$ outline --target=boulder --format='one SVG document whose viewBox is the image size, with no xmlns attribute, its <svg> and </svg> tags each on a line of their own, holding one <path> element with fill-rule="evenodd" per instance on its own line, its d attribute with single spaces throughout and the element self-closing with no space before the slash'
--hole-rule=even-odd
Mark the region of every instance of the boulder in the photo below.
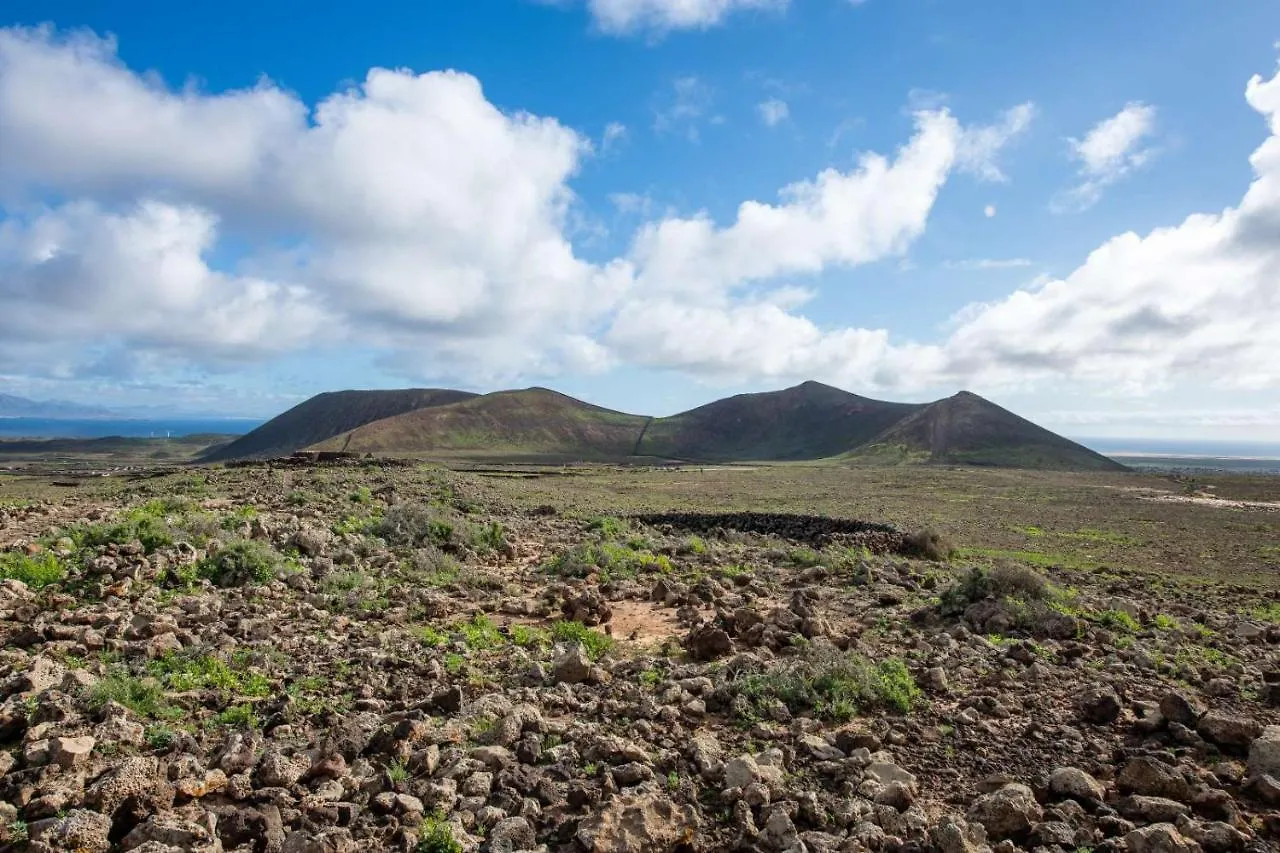
<svg viewBox="0 0 1280 853">
<path fill-rule="evenodd" d="M 1082 720 L 1097 725 L 1106 725 L 1115 721 L 1120 715 L 1122 707 L 1119 697 L 1111 687 L 1101 687 L 1088 690 L 1081 699 L 1079 706 L 1079 713 Z"/>
<path fill-rule="evenodd" d="M 577 839 L 589 853 L 657 853 L 674 850 L 677 846 L 690 843 L 698 829 L 697 813 L 689 806 L 678 806 L 666 796 L 655 793 L 616 797 L 605 807 L 590 815 L 579 824 Z"/>
<path fill-rule="evenodd" d="M 1217 711 L 1210 711 L 1200 718 L 1195 730 L 1204 738 L 1221 747 L 1234 750 L 1243 750 L 1262 734 L 1262 726 L 1253 719 Z"/>
<path fill-rule="evenodd" d="M 1191 789 L 1185 777 L 1175 768 L 1149 757 L 1142 756 L 1131 759 L 1122 769 L 1116 780 L 1117 787 L 1123 793 L 1166 798 L 1186 803 L 1191 798 Z"/>
<path fill-rule="evenodd" d="M 1124 841 L 1129 853 L 1202 853 L 1199 845 L 1183 836 L 1173 824 L 1160 823 L 1130 832 L 1125 837 Z"/>
<path fill-rule="evenodd" d="M 50 762 L 64 769 L 72 769 L 82 766 L 87 763 L 96 743 L 95 737 L 90 736 L 62 737 L 54 738 L 50 743 L 50 748 L 49 752 Z"/>
<path fill-rule="evenodd" d="M 1098 781 L 1084 771 L 1074 767 L 1060 767 L 1052 773 L 1049 780 L 1049 793 L 1058 798 L 1068 798 L 1089 802 L 1103 801 L 1105 794 L 1105 787 Z"/>
<path fill-rule="evenodd" d="M 1170 691 L 1161 698 L 1159 708 L 1161 716 L 1171 722 L 1176 722 L 1194 730 L 1204 710 L 1182 693 L 1175 691 Z"/>
<path fill-rule="evenodd" d="M 1248 762 L 1248 772 L 1250 776 L 1264 774 L 1280 779 L 1280 725 L 1265 727 L 1258 738 L 1254 740 L 1250 746 Z"/>
<path fill-rule="evenodd" d="M 1043 818 L 1043 810 L 1036 801 L 1031 789 L 1021 783 L 1010 783 L 995 792 L 978 798 L 968 811 L 968 820 L 982 825 L 990 837 L 995 840 L 1012 839 L 1024 836 Z"/>
<path fill-rule="evenodd" d="M 686 638 L 685 646 L 692 658 L 701 661 L 708 661 L 733 653 L 734 645 L 732 640 L 724 629 L 712 623 L 708 623 L 693 629 Z"/>
<path fill-rule="evenodd" d="M 553 662 L 552 677 L 556 682 L 574 684 L 583 682 L 589 678 L 591 671 L 591 663 L 584 649 L 579 645 L 574 645 Z"/>
</svg>

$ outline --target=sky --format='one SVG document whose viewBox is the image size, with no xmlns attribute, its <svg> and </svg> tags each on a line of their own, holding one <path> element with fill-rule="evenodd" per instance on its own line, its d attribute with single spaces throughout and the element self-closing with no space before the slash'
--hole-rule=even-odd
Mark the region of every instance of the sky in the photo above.
<svg viewBox="0 0 1280 853">
<path fill-rule="evenodd" d="M 481 391 L 543 384 L 610 408 L 663 416 L 733 393 L 777 389 L 812 379 L 878 398 L 921 402 L 969 389 L 1067 435 L 1280 440 L 1280 4 L 1155 0 L 1049 3 L 912 0 L 440 0 L 412 3 L 127 3 L 9 0 L 0 11 L 0 392 L 35 398 L 267 417 L 314 393 L 342 388 L 458 387 Z"/>
</svg>

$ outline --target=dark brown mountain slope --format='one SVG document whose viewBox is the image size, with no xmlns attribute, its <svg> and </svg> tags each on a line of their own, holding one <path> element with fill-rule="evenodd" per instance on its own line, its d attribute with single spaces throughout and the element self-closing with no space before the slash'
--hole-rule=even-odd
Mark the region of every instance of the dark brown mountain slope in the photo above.
<svg viewBox="0 0 1280 853">
<path fill-rule="evenodd" d="M 317 445 L 316 449 L 345 449 L 352 452 L 459 453 L 595 460 L 630 457 L 648 419 L 598 407 L 548 389 L 533 388 L 517 391 L 496 392 L 446 406 L 423 409 L 361 426 Z"/>
<path fill-rule="evenodd" d="M 872 400 L 820 383 L 810 381 L 781 391 L 735 395 L 668 418 L 656 419 L 648 426 L 636 452 L 641 455 L 671 458 L 720 461 L 739 460 L 789 460 L 818 459 L 842 454 L 860 445 L 919 409 L 920 405 Z"/>
<path fill-rule="evenodd" d="M 474 393 L 444 389 L 405 389 L 401 390 L 351 390 L 321 393 L 299 404 L 229 444 L 216 448 L 200 461 L 212 462 L 240 459 L 279 457 L 324 441 L 368 423 L 423 408 L 450 404 L 475 397 Z"/>
<path fill-rule="evenodd" d="M 913 461 L 1059 470 L 1126 470 L 1124 466 L 1014 414 L 970 392 L 962 391 L 953 396 L 922 407 L 848 455 L 850 459 L 864 461 Z"/>
</svg>

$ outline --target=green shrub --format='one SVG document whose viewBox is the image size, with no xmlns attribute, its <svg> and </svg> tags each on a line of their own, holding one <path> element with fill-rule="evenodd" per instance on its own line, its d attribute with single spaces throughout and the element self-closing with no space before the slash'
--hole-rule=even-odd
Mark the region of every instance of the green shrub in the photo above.
<svg viewBox="0 0 1280 853">
<path fill-rule="evenodd" d="M 154 724 L 145 728 L 145 738 L 150 747 L 155 750 L 166 750 L 173 744 L 176 739 L 176 734 L 170 727 L 164 724 Z"/>
<path fill-rule="evenodd" d="M 391 546 L 420 547 L 425 545 L 448 546 L 457 544 L 456 535 L 462 521 L 451 512 L 428 505 L 415 503 L 397 503 L 386 510 L 373 531 Z"/>
<path fill-rule="evenodd" d="M 644 550 L 634 550 L 628 546 L 612 542 L 603 541 L 582 544 L 554 556 L 543 565 L 543 571 L 557 576 L 583 578 L 598 571 L 603 579 L 633 578 L 642 573 L 670 573 L 674 568 L 670 560 L 664 555 L 656 555 Z"/>
<path fill-rule="evenodd" d="M 772 671 L 748 676 L 737 681 L 735 687 L 737 694 L 745 700 L 752 713 L 760 714 L 774 701 L 782 702 L 792 713 L 813 714 L 820 718 L 841 722 L 851 719 L 862 711 L 879 707 L 906 713 L 919 701 L 921 693 L 903 662 L 895 657 L 875 663 L 856 653 L 823 652 L 804 656 L 784 664 Z"/>
<path fill-rule="evenodd" d="M 821 553 L 810 548 L 792 548 L 787 553 L 787 560 L 794 565 L 806 568 L 817 566 L 823 564 L 823 557 Z"/>
<path fill-rule="evenodd" d="M 414 551 L 403 567 L 406 579 L 412 582 L 432 587 L 444 587 L 458 582 L 462 572 L 462 566 L 456 559 L 432 545 L 427 545 Z"/>
<path fill-rule="evenodd" d="M 20 581 L 32 589 L 39 589 L 62 581 L 66 575 L 66 568 L 56 556 L 47 552 L 35 555 L 28 555 L 18 552 L 0 553 L 0 580 L 12 579 Z"/>
<path fill-rule="evenodd" d="M 260 722 L 252 706 L 248 704 L 241 704 L 224 709 L 211 720 L 212 725 L 228 728 L 247 729 L 255 729 L 260 727 Z"/>
<path fill-rule="evenodd" d="M 162 548 L 174 545 L 173 532 L 165 519 L 145 512 L 134 511 L 119 522 L 108 524 L 71 525 L 65 532 L 79 550 L 94 550 L 109 545 L 124 545 L 134 542 L 139 542 L 148 554 Z"/>
<path fill-rule="evenodd" d="M 1132 615 L 1125 611 L 1113 609 L 1097 613 L 1093 620 L 1104 627 L 1123 633 L 1130 634 L 1136 633 L 1141 630 L 1141 625 Z"/>
<path fill-rule="evenodd" d="M 625 520 L 612 516 L 600 516 L 590 520 L 587 525 L 587 530 L 599 534 L 603 539 L 615 538 L 624 534 L 629 528 L 629 524 Z"/>
<path fill-rule="evenodd" d="M 470 525 L 468 539 L 471 546 L 478 554 L 483 555 L 503 550 L 509 545 L 503 526 L 500 522 L 495 521 L 485 525 Z"/>
<path fill-rule="evenodd" d="M 548 645 L 551 640 L 548 632 L 538 628 L 530 626 L 515 624 L 510 627 L 510 636 L 513 643 L 524 648 L 536 648 Z"/>
<path fill-rule="evenodd" d="M 148 672 L 160 681 L 169 690 L 180 692 L 209 689 L 220 691 L 224 694 L 253 697 L 265 697 L 271 694 L 271 682 L 263 675 L 251 672 L 244 665 L 232 666 L 214 655 L 200 655 L 188 653 L 170 653 L 148 664 Z"/>
<path fill-rule="evenodd" d="M 578 621 L 561 621 L 554 622 L 551 628 L 551 637 L 558 642 L 576 643 L 582 646 L 588 657 L 592 660 L 597 660 L 614 647 L 614 639 L 600 632 L 587 627 Z"/>
<path fill-rule="evenodd" d="M 264 584 L 273 579 L 282 568 L 284 559 L 267 545 L 255 540 L 236 540 L 222 547 L 199 562 L 196 567 L 197 576 L 210 581 L 220 587 L 231 587 L 252 584 Z"/>
<path fill-rule="evenodd" d="M 432 626 L 421 626 L 411 629 L 411 633 L 415 636 L 425 645 L 439 648 L 448 645 L 449 641 L 448 635 Z"/>
<path fill-rule="evenodd" d="M 419 839 L 415 849 L 417 853 L 463 853 L 463 847 L 460 842 L 455 839 L 453 833 L 442 812 L 438 811 L 424 818 L 419 828 Z"/>
<path fill-rule="evenodd" d="M 476 614 L 469 622 L 463 623 L 457 628 L 468 648 L 475 650 L 491 649 L 503 645 L 505 638 L 491 619 L 483 614 Z"/>
<path fill-rule="evenodd" d="M 1025 602 L 1042 602 L 1049 598 L 1052 590 L 1047 580 L 1032 568 L 1012 562 L 1002 562 L 991 568 L 971 567 L 959 581 L 943 592 L 941 598 L 941 608 L 944 614 L 954 615 L 962 612 L 968 605 L 987 598 L 992 598 Z"/>
</svg>

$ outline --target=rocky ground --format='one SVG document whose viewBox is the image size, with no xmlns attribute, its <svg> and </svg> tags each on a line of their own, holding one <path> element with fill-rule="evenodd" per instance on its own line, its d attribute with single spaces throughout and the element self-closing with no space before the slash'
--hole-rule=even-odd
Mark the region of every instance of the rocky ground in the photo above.
<svg viewBox="0 0 1280 853">
<path fill-rule="evenodd" d="M 944 560 L 947 542 L 870 525 L 765 515 L 622 518 L 480 503 L 466 478 L 415 466 L 348 464 L 218 469 L 131 479 L 110 499 L 0 500 L 0 850 L 451 851 L 1080 851 L 1280 850 L 1280 602 L 1247 586 L 1158 584 L 1118 570 L 1038 570 L 1017 563 Z"/>
</svg>

